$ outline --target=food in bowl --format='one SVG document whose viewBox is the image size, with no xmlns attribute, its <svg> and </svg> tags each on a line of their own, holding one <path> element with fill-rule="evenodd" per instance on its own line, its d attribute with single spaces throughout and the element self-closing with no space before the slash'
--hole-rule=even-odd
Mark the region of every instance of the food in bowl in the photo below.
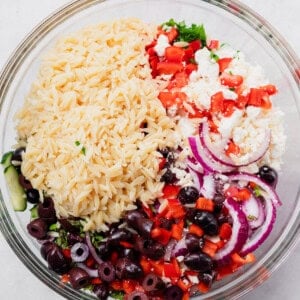
<svg viewBox="0 0 300 300">
<path fill-rule="evenodd" d="M 16 117 L 18 138 L 18 149 L 4 155 L 2 161 L 15 210 L 22 211 L 31 203 L 31 219 L 27 227 L 29 234 L 41 242 L 41 256 L 46 260 L 50 269 L 61 275 L 61 280 L 77 289 L 91 290 L 100 300 L 109 297 L 131 299 L 187 299 L 195 294 L 207 292 L 213 283 L 234 272 L 244 265 L 255 261 L 254 252 L 270 234 L 276 215 L 276 209 L 281 203 L 275 190 L 285 142 L 281 111 L 273 105 L 272 98 L 277 92 L 277 88 L 266 80 L 261 67 L 251 65 L 240 51 L 207 36 L 203 25 L 189 25 L 172 19 L 158 26 L 145 23 L 138 19 L 129 18 L 94 25 L 62 38 L 43 60 L 39 74 Z"/>
</svg>

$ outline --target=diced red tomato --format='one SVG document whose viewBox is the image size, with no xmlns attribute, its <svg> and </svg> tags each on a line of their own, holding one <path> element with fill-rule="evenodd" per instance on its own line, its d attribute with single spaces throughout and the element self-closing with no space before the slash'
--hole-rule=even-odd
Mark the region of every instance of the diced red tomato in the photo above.
<svg viewBox="0 0 300 300">
<path fill-rule="evenodd" d="M 190 63 L 186 65 L 184 69 L 187 75 L 190 75 L 192 72 L 197 70 L 197 65 L 192 63 Z"/>
<path fill-rule="evenodd" d="M 157 65 L 157 70 L 159 74 L 175 74 L 177 72 L 181 72 L 183 69 L 183 65 L 181 63 L 169 62 L 158 62 Z"/>
<path fill-rule="evenodd" d="M 223 72 L 221 76 L 220 75 L 221 84 L 229 87 L 232 88 L 240 86 L 243 82 L 243 77 L 239 75 L 235 75 Z"/>
<path fill-rule="evenodd" d="M 147 274 L 151 272 L 152 266 L 149 260 L 150 259 L 148 259 L 143 256 L 142 256 L 140 260 L 140 264 L 145 274 Z"/>
<path fill-rule="evenodd" d="M 202 44 L 200 40 L 193 40 L 195 41 L 191 41 L 189 44 L 189 45 L 193 50 L 195 52 L 200 49 L 202 48 Z"/>
<path fill-rule="evenodd" d="M 166 33 L 169 41 L 169 43 L 171 43 L 177 38 L 178 34 L 178 30 L 174 27 L 173 27 Z"/>
<path fill-rule="evenodd" d="M 240 153 L 240 149 L 238 145 L 237 145 L 231 140 L 230 140 L 227 146 L 227 149 L 225 150 L 225 154 L 228 156 L 232 155 L 230 154 L 237 155 Z"/>
<path fill-rule="evenodd" d="M 219 47 L 219 40 L 211 40 L 208 46 L 208 48 L 212 50 L 213 49 L 218 49 Z"/>
<path fill-rule="evenodd" d="M 170 46 L 165 49 L 165 57 L 168 62 L 182 63 L 180 62 L 182 62 L 185 55 L 185 51 L 183 48 L 174 46 Z"/>
<path fill-rule="evenodd" d="M 223 112 L 224 108 L 223 101 L 224 103 L 224 97 L 222 92 L 217 92 L 217 93 L 211 96 L 211 104 L 210 109 L 211 113 L 216 113 Z"/>
<path fill-rule="evenodd" d="M 230 117 L 234 111 L 235 109 L 236 102 L 233 100 L 224 100 L 223 103 L 223 115 L 226 117 Z"/>
<path fill-rule="evenodd" d="M 198 290 L 202 293 L 207 293 L 209 290 L 209 286 L 202 282 L 200 282 L 197 286 Z"/>
<path fill-rule="evenodd" d="M 203 197 L 199 197 L 196 202 L 196 203 L 195 207 L 200 210 L 204 210 L 206 211 L 213 212 L 214 208 L 214 202 L 210 199 L 205 198 Z"/>
<path fill-rule="evenodd" d="M 262 86 L 261 89 L 266 92 L 270 95 L 273 95 L 277 93 L 277 89 L 275 85 L 269 84 L 268 85 Z"/>
<path fill-rule="evenodd" d="M 156 52 L 154 48 L 155 47 L 150 47 L 149 49 L 148 47 L 147 54 L 151 57 L 152 56 L 156 56 Z"/>
<path fill-rule="evenodd" d="M 162 245 L 166 245 L 168 244 L 171 237 L 171 232 L 163 228 L 153 228 L 151 232 L 151 237 L 155 240 L 162 244 Z"/>
<path fill-rule="evenodd" d="M 179 194 L 180 186 L 166 184 L 163 189 L 162 191 L 163 195 L 163 198 L 168 199 L 173 199 L 177 198 L 178 192 Z"/>
<path fill-rule="evenodd" d="M 229 58 L 225 57 L 227 58 L 222 58 L 218 60 L 219 70 L 220 73 L 223 73 L 224 71 L 229 65 L 232 60 L 232 58 L 228 57 Z"/>
<path fill-rule="evenodd" d="M 230 224 L 228 223 L 223 223 L 220 227 L 219 233 L 219 237 L 222 239 L 227 240 L 231 237 L 232 232 L 232 228 Z"/>
</svg>

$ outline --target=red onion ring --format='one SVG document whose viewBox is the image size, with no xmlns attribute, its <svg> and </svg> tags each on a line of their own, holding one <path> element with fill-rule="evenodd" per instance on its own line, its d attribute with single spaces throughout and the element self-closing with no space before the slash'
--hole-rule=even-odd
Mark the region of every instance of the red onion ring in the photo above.
<svg viewBox="0 0 300 300">
<path fill-rule="evenodd" d="M 245 172 L 239 172 L 241 173 L 232 174 L 228 176 L 229 180 L 232 181 L 239 181 L 239 180 L 248 182 L 252 182 L 259 186 L 260 187 L 268 194 L 268 198 L 270 198 L 275 207 L 278 207 L 282 205 L 282 204 L 275 190 L 266 183 L 256 176 Z"/>
<path fill-rule="evenodd" d="M 256 229 L 261 226 L 262 226 L 265 220 L 265 212 L 261 200 L 251 195 L 251 197 L 247 200 L 242 202 L 242 209 L 246 216 L 250 227 L 252 228 L 250 229 Z M 251 218 L 253 217 L 254 219 Z"/>
<path fill-rule="evenodd" d="M 223 152 L 225 150 L 223 149 L 219 150 L 221 151 L 216 151 L 216 148 L 213 146 L 209 137 L 209 128 L 208 123 L 204 122 L 199 125 L 199 134 L 201 142 L 203 146 L 207 150 L 214 160 L 220 163 L 230 167 L 239 167 L 246 166 L 257 161 L 263 157 L 267 151 L 269 147 L 271 139 L 271 133 L 270 129 L 265 131 L 265 136 L 262 143 L 257 151 L 253 152 L 246 162 L 240 164 L 235 162 Z"/>
<path fill-rule="evenodd" d="M 203 176 L 203 184 L 200 190 L 200 194 L 201 194 L 205 197 L 211 199 L 214 197 L 215 193 L 215 180 L 213 174 L 207 174 Z"/>
<path fill-rule="evenodd" d="M 221 164 L 213 159 L 211 155 L 209 154 L 207 149 L 205 149 L 201 143 L 200 138 L 201 137 L 197 137 L 191 136 L 193 137 L 188 137 L 189 144 L 194 157 L 203 167 L 207 174 L 208 173 L 212 172 L 225 173 L 231 172 L 235 169 L 231 167 L 223 164 Z"/>
<path fill-rule="evenodd" d="M 232 229 L 232 233 L 230 238 L 223 248 L 222 248 L 215 254 L 214 259 L 220 265 L 226 264 L 230 261 L 232 253 L 240 251 L 246 242 L 248 237 L 248 229 L 249 227 L 247 219 L 239 204 L 234 200 L 229 198 L 224 201 L 224 205 L 228 210 L 232 218 L 233 222 Z"/>
<path fill-rule="evenodd" d="M 77 266 L 82 269 L 86 271 L 90 277 L 95 278 L 99 277 L 98 270 L 99 269 L 92 269 L 88 267 L 83 263 L 77 263 Z"/>
<path fill-rule="evenodd" d="M 104 262 L 103 261 L 99 256 L 98 256 L 94 247 L 92 244 L 89 232 L 86 232 L 86 241 L 87 245 L 89 248 L 90 253 L 95 260 L 99 265 Z"/>
</svg>

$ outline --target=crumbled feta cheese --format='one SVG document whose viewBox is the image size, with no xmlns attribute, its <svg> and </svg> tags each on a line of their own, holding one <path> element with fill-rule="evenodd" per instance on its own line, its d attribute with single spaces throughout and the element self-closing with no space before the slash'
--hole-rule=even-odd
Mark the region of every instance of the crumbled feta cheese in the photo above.
<svg viewBox="0 0 300 300">
<path fill-rule="evenodd" d="M 197 72 L 199 77 L 201 77 L 213 79 L 217 80 L 219 73 L 219 66 L 215 61 L 211 59 L 210 55 L 210 51 L 205 47 L 195 52 L 195 60 L 198 65 L 198 68 L 196 72 Z"/>
<path fill-rule="evenodd" d="M 220 59 L 223 58 L 232 58 L 236 56 L 237 54 L 237 50 L 233 49 L 229 44 L 222 44 L 219 49 L 215 50 L 214 52 Z"/>
<path fill-rule="evenodd" d="M 165 53 L 165 49 L 170 46 L 169 41 L 167 36 L 163 34 L 159 35 L 159 36 L 157 40 L 157 44 L 154 47 L 154 49 L 158 56 L 164 56 Z"/>
<path fill-rule="evenodd" d="M 235 110 L 230 117 L 222 118 L 218 125 L 218 129 L 222 137 L 222 139 L 228 140 L 231 137 L 233 129 L 238 125 L 242 117 L 243 113 L 241 110 Z"/>
<path fill-rule="evenodd" d="M 181 117 L 178 123 L 178 128 L 182 134 L 182 135 L 186 137 L 193 136 L 195 132 L 196 129 L 194 124 L 190 119 L 186 118 L 183 117 L 182 119 Z"/>
</svg>

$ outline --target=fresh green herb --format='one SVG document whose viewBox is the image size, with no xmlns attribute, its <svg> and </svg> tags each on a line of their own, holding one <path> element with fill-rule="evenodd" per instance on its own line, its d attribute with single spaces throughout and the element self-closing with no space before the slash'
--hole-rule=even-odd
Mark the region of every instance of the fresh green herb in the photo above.
<svg viewBox="0 0 300 300">
<path fill-rule="evenodd" d="M 39 205 L 37 205 L 33 206 L 30 210 L 31 220 L 35 219 L 39 217 L 37 207 Z"/>
<path fill-rule="evenodd" d="M 86 148 L 83 146 L 81 149 L 81 153 L 84 155 L 86 155 Z"/>
<path fill-rule="evenodd" d="M 80 142 L 79 141 L 75 141 L 75 145 L 78 146 L 80 145 Z"/>
<path fill-rule="evenodd" d="M 109 295 L 113 298 L 117 300 L 123 300 L 124 298 L 124 293 L 120 291 L 115 291 L 113 292 Z"/>
<path fill-rule="evenodd" d="M 178 22 L 177 23 L 174 19 L 170 19 L 170 20 L 162 24 L 162 26 L 175 27 L 178 29 L 179 34 L 176 40 L 177 41 L 181 41 L 190 42 L 196 40 L 201 40 L 203 46 L 207 45 L 206 44 L 206 34 L 205 29 L 203 25 L 199 25 L 193 24 L 191 26 L 187 26 L 184 21 Z"/>
<path fill-rule="evenodd" d="M 92 234 L 91 239 L 93 245 L 94 245 L 97 249 L 103 239 L 103 236 L 96 232 Z"/>
<path fill-rule="evenodd" d="M 230 87 L 229 90 L 231 91 L 235 91 L 235 88 L 234 87 Z"/>
<path fill-rule="evenodd" d="M 11 150 L 10 152 L 4 153 L 1 160 L 1 164 L 5 164 L 7 161 L 8 159 L 10 162 L 11 157 L 13 153 Z"/>
<path fill-rule="evenodd" d="M 55 243 L 59 246 L 64 249 L 68 247 L 67 234 L 68 233 L 64 230 L 62 229 L 60 230 L 59 231 L 59 236 L 55 239 Z"/>
<path fill-rule="evenodd" d="M 258 197 L 260 197 L 262 195 L 262 191 L 260 187 L 259 186 L 255 186 L 253 191 L 255 196 Z"/>
<path fill-rule="evenodd" d="M 212 51 L 210 53 L 210 58 L 216 62 L 218 62 L 219 58 L 219 56 Z"/>
</svg>

